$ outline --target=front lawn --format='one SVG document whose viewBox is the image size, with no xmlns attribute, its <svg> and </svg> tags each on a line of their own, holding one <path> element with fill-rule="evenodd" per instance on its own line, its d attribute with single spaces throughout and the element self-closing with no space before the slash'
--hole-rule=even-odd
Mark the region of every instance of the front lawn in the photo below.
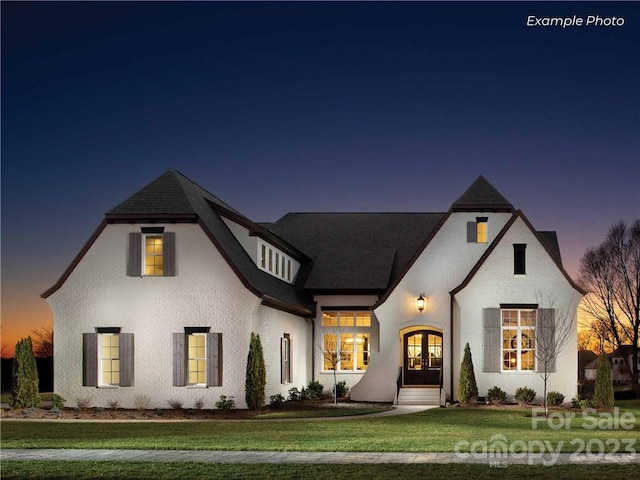
<svg viewBox="0 0 640 480">
<path fill-rule="evenodd" d="M 618 405 L 635 418 L 629 431 L 606 420 L 612 414 L 592 415 L 583 418 L 581 412 L 575 412 L 575 417 L 570 422 L 551 424 L 545 420 L 535 422 L 537 429 L 532 428 L 532 409 L 453 408 L 429 410 L 416 414 L 376 418 L 364 418 L 347 420 L 218 422 L 168 423 L 146 421 L 134 423 L 69 423 L 26 421 L 2 422 L 2 448 L 68 448 L 226 450 L 297 451 L 462 452 L 503 438 L 507 445 L 529 445 L 534 441 L 542 445 L 546 442 L 559 452 L 573 453 L 586 448 L 623 453 L 640 448 L 640 400 L 620 401 Z M 558 411 L 558 420 L 562 420 L 567 411 Z"/>
</svg>

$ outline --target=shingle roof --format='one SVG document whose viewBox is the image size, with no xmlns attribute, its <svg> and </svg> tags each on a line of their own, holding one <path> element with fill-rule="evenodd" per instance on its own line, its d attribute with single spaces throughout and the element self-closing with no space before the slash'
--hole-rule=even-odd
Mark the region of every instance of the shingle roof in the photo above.
<svg viewBox="0 0 640 480">
<path fill-rule="evenodd" d="M 488 182 L 483 176 L 479 176 L 469 188 L 453 203 L 452 207 L 454 211 L 460 211 L 493 210 L 500 210 L 513 211 L 514 209 L 511 203 Z"/>
<path fill-rule="evenodd" d="M 384 291 L 401 273 L 414 254 L 445 214 L 441 213 L 289 213 L 270 226 L 270 231 L 296 247 L 313 260 L 313 266 L 304 287 L 315 290 L 369 290 Z"/>
</svg>

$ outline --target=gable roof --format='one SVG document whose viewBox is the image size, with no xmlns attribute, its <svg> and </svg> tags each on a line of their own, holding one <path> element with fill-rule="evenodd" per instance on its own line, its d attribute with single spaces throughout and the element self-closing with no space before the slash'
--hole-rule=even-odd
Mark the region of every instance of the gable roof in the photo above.
<svg viewBox="0 0 640 480">
<path fill-rule="evenodd" d="M 316 291 L 369 291 L 382 292 L 401 275 L 403 270 L 423 241 L 435 228 L 443 217 L 444 213 L 289 213 L 270 226 L 269 230 L 279 237 L 294 245 L 314 261 L 304 287 Z"/>
<path fill-rule="evenodd" d="M 452 211 L 513 211 L 514 209 L 511 203 L 486 180 L 483 176 L 479 176 L 474 182 L 452 205 Z"/>
</svg>

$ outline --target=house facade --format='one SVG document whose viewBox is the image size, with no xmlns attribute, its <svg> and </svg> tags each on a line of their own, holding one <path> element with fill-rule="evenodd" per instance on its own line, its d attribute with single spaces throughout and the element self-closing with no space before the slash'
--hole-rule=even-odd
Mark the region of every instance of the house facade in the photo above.
<svg viewBox="0 0 640 480">
<path fill-rule="evenodd" d="M 573 321 L 570 337 L 548 365 L 548 388 L 573 398 L 577 384 L 576 308 L 583 294 L 563 268 L 555 232 L 537 232 L 522 212 L 517 210 L 481 176 L 443 213 L 290 213 L 272 224 L 255 223 L 177 171 L 170 170 L 111 210 L 59 280 L 44 295 L 54 314 L 55 350 L 54 391 L 70 401 L 89 397 L 99 407 L 116 400 L 121 407 L 132 407 L 146 396 L 151 407 L 164 408 L 171 399 L 190 407 L 200 398 L 210 407 L 222 395 L 233 396 L 238 407 L 244 407 L 245 370 L 251 332 L 260 333 L 267 370 L 266 398 L 318 380 L 330 390 L 334 376 L 347 382 L 353 400 L 434 404 L 456 399 L 457 377 L 465 343 L 471 347 L 480 396 L 495 384 L 512 395 L 518 387 L 529 386 L 542 393 L 541 338 L 552 338 L 559 322 Z"/>
</svg>

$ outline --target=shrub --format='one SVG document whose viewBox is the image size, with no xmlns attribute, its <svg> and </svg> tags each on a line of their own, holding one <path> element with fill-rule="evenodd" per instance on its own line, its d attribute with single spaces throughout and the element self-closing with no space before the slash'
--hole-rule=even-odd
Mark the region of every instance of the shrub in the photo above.
<svg viewBox="0 0 640 480">
<path fill-rule="evenodd" d="M 565 396 L 559 392 L 556 391 L 552 391 L 547 393 L 547 402 L 549 405 L 558 406 L 563 404 L 564 402 Z"/>
<path fill-rule="evenodd" d="M 96 407 L 95 410 L 96 413 L 102 413 L 104 410 L 104 408 L 102 407 Z"/>
<path fill-rule="evenodd" d="M 148 409 L 151 400 L 149 396 L 143 395 L 136 395 L 134 398 L 134 406 L 135 406 L 137 410 L 144 410 Z"/>
<path fill-rule="evenodd" d="M 52 407 L 50 411 L 51 414 L 57 415 L 61 413 L 63 411 L 60 408 L 56 407 Z"/>
<path fill-rule="evenodd" d="M 311 398 L 311 393 L 308 388 L 304 387 L 303 386 L 300 392 L 300 400 L 307 400 Z"/>
<path fill-rule="evenodd" d="M 77 399 L 77 407 L 81 409 L 85 409 L 90 407 L 93 401 L 93 396 L 91 395 L 86 395 L 86 396 L 78 398 Z"/>
<path fill-rule="evenodd" d="M 198 410 L 202 410 L 204 407 L 205 401 L 204 397 L 197 397 L 194 403 L 194 407 Z"/>
<path fill-rule="evenodd" d="M 180 400 L 174 399 L 170 399 L 172 400 L 168 400 L 167 402 L 172 409 L 182 409 L 183 405 L 183 402 Z"/>
<path fill-rule="evenodd" d="M 313 399 L 321 397 L 324 391 L 324 387 L 321 383 L 317 381 L 314 381 L 309 383 L 307 387 L 309 398 Z"/>
<path fill-rule="evenodd" d="M 280 408 L 283 403 L 285 402 L 285 398 L 279 393 L 278 394 L 272 395 L 270 398 L 270 406 L 273 408 Z"/>
<path fill-rule="evenodd" d="M 596 370 L 596 377 L 593 398 L 592 398 L 594 405 L 598 408 L 612 408 L 614 403 L 614 396 L 613 385 L 611 377 L 611 370 L 609 360 L 606 354 L 602 352 L 598 359 Z"/>
<path fill-rule="evenodd" d="M 346 381 L 342 380 L 344 381 L 337 382 L 335 386 L 335 392 L 336 397 L 342 397 L 346 396 L 350 388 L 346 385 Z"/>
<path fill-rule="evenodd" d="M 67 400 L 57 394 L 53 394 L 51 398 L 52 405 L 52 411 L 54 410 L 53 409 L 57 409 L 58 413 L 64 408 L 64 404 Z"/>
<path fill-rule="evenodd" d="M 526 387 L 521 387 L 516 390 L 514 398 L 521 406 L 532 403 L 535 399 L 536 393 L 532 388 Z"/>
<path fill-rule="evenodd" d="M 301 399 L 301 393 L 298 389 L 297 387 L 293 387 L 289 389 L 288 394 L 288 400 L 291 401 L 300 401 Z"/>
<path fill-rule="evenodd" d="M 460 370 L 460 374 L 458 390 L 458 398 L 461 403 L 468 404 L 472 404 L 476 402 L 478 394 L 478 390 L 474 372 L 474 368 L 469 343 L 466 343 L 464 351 L 464 355 Z"/>
<path fill-rule="evenodd" d="M 497 405 L 505 402 L 507 398 L 507 393 L 497 386 L 495 386 L 488 390 L 487 396 L 487 400 L 494 405 Z"/>
<path fill-rule="evenodd" d="M 28 408 L 40 406 L 40 398 L 38 388 L 39 381 L 36 362 L 33 352 L 31 338 L 27 337 L 26 339 L 22 339 L 16 344 L 12 370 L 13 385 L 9 405 L 13 408 Z"/>
<path fill-rule="evenodd" d="M 235 408 L 235 400 L 233 396 L 226 397 L 225 395 L 221 395 L 218 400 L 215 404 L 216 409 L 227 411 L 232 409 Z"/>
<path fill-rule="evenodd" d="M 264 360 L 263 351 L 259 335 L 252 332 L 247 360 L 245 391 L 245 397 L 247 405 L 249 409 L 257 410 L 263 406 L 265 402 L 266 370 Z"/>
</svg>

